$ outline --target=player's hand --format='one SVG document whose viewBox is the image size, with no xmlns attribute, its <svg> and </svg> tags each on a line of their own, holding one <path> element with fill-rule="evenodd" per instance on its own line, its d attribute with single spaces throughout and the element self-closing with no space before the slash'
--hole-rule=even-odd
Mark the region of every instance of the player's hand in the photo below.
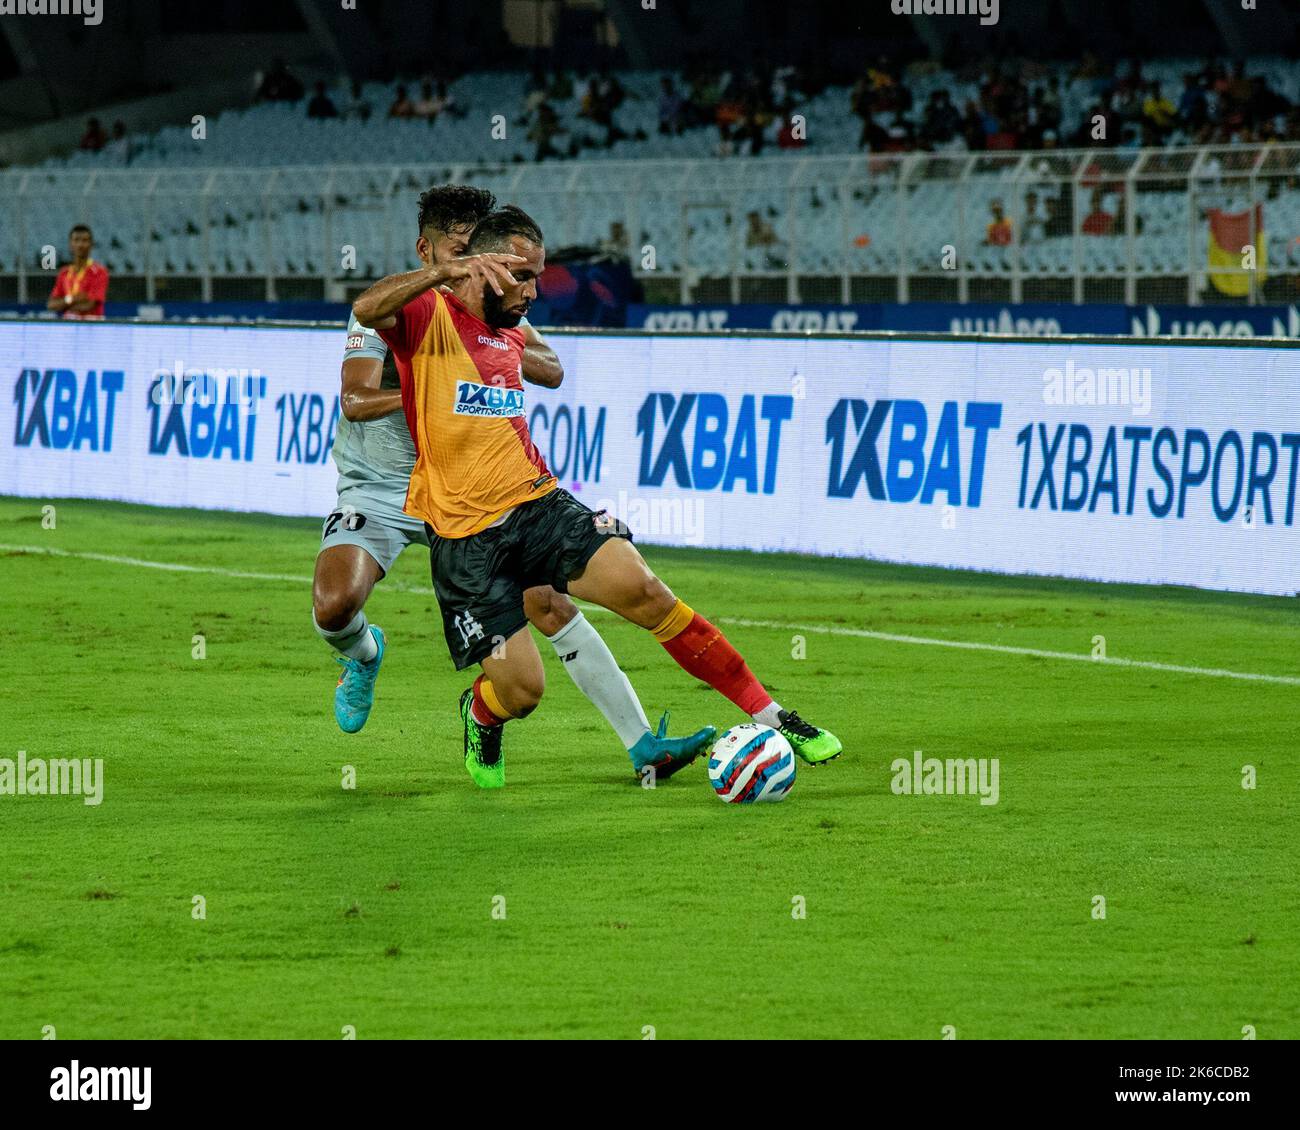
<svg viewBox="0 0 1300 1130">
<path fill-rule="evenodd" d="M 491 287 L 498 296 L 504 296 L 504 288 L 517 286 L 517 281 L 510 272 L 510 267 L 528 262 L 523 256 L 507 253 L 486 253 L 454 259 L 446 265 L 446 271 L 452 279 L 468 278 Z"/>
</svg>

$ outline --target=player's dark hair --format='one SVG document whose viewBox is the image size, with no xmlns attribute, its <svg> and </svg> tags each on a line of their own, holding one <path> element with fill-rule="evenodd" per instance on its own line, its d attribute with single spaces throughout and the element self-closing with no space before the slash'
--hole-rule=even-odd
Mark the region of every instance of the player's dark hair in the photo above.
<svg viewBox="0 0 1300 1130">
<path fill-rule="evenodd" d="M 450 233 L 460 229 L 474 227 L 496 207 L 496 198 L 491 191 L 466 185 L 447 184 L 431 187 L 420 195 L 418 205 L 419 230 L 422 235 L 429 228 L 441 233 Z"/>
<path fill-rule="evenodd" d="M 84 232 L 93 239 L 93 234 L 89 226 L 82 223 L 77 223 L 69 230 L 69 238 L 74 234 L 78 232 Z"/>
<path fill-rule="evenodd" d="M 538 246 L 544 245 L 544 236 L 538 224 L 517 206 L 507 205 L 490 213 L 481 220 L 471 236 L 467 246 L 467 253 L 495 252 L 509 250 L 511 237 L 519 236 Z"/>
</svg>

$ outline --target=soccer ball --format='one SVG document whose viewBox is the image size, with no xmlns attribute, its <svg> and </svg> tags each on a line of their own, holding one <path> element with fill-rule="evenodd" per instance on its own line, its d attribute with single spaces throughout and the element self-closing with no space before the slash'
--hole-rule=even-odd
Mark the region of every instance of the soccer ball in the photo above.
<svg viewBox="0 0 1300 1130">
<path fill-rule="evenodd" d="M 713 746 L 708 761 L 708 774 L 716 794 L 722 801 L 730 803 L 751 803 L 783 800 L 795 782 L 795 756 L 789 743 L 779 732 L 767 726 L 751 722 L 735 726 L 726 731 Z"/>
</svg>

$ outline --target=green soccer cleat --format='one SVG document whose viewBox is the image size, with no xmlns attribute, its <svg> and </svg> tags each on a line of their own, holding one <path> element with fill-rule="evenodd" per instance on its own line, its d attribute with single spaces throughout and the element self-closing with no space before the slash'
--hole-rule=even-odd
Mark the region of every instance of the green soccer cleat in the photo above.
<svg viewBox="0 0 1300 1130">
<path fill-rule="evenodd" d="M 811 725 L 799 717 L 796 712 L 782 710 L 779 715 L 780 724 L 779 731 L 788 741 L 796 754 L 808 764 L 819 765 L 837 758 L 842 752 L 842 743 L 834 734 Z"/>
<path fill-rule="evenodd" d="M 483 727 L 472 715 L 473 689 L 466 689 L 459 702 L 461 716 L 464 724 L 464 758 L 467 771 L 476 784 L 483 789 L 503 788 L 505 784 L 505 775 L 502 739 L 503 724 L 492 727 Z"/>
</svg>

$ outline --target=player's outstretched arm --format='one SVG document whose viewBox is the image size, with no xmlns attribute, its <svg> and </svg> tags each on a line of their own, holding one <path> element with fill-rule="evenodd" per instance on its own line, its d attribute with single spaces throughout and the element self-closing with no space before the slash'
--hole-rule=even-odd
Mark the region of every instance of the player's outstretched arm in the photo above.
<svg viewBox="0 0 1300 1130">
<path fill-rule="evenodd" d="M 441 265 L 431 265 L 409 272 L 389 276 L 372 285 L 355 300 L 352 309 L 354 317 L 363 327 L 386 330 L 396 324 L 396 312 L 421 294 L 446 282 L 445 271 Z"/>
<path fill-rule="evenodd" d="M 340 410 L 349 421 L 361 421 L 375 419 L 400 411 L 402 407 L 401 393 L 399 389 L 387 390 L 380 388 L 384 363 L 374 357 L 350 357 L 343 362 L 341 380 Z"/>
<path fill-rule="evenodd" d="M 523 377 L 531 383 L 550 388 L 560 387 L 564 374 L 563 367 L 556 353 L 529 323 L 523 327 L 525 338 L 525 348 L 522 361 Z"/>
<path fill-rule="evenodd" d="M 500 297 L 504 287 L 517 285 L 508 268 L 526 262 L 523 257 L 511 254 L 490 253 L 454 259 L 424 267 L 413 271 L 386 277 L 370 287 L 355 300 L 352 310 L 357 321 L 366 328 L 387 329 L 395 325 L 397 312 L 414 299 L 428 290 L 463 279 L 476 279 L 492 287 Z"/>
</svg>

